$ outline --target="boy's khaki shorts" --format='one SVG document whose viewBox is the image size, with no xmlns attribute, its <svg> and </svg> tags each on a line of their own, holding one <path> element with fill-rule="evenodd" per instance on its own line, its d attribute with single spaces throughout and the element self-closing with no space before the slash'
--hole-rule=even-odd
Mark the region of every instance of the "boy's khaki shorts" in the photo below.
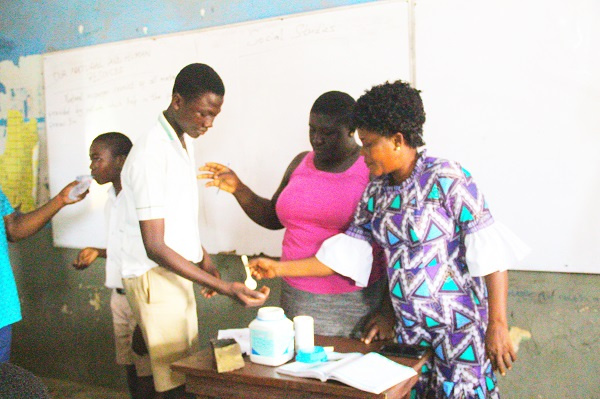
<svg viewBox="0 0 600 399">
<path fill-rule="evenodd" d="M 162 267 L 158 266 L 138 277 L 123 279 L 125 290 L 134 314 L 142 330 L 149 353 L 156 392 L 163 392 L 185 384 L 185 378 L 183 374 L 171 371 L 170 365 L 174 362 L 190 355 L 198 351 L 198 323 L 195 298 L 192 282 Z"/>
<path fill-rule="evenodd" d="M 142 356 L 137 355 L 132 349 L 132 338 L 134 329 L 137 324 L 127 298 L 124 293 L 122 295 L 113 289 L 111 296 L 111 307 L 115 340 L 116 358 L 116 363 L 120 365 L 135 365 L 137 375 L 141 377 L 151 376 L 152 372 L 150 364 L 150 359 L 148 355 Z"/>
</svg>

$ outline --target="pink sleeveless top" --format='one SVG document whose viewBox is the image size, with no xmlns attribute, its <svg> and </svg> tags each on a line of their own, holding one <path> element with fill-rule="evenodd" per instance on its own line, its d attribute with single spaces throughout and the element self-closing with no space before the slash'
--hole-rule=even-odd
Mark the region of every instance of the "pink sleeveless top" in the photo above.
<svg viewBox="0 0 600 399">
<path fill-rule="evenodd" d="M 281 260 L 294 260 L 315 256 L 323 241 L 346 230 L 351 222 L 358 203 L 369 180 L 369 171 L 362 156 L 346 171 L 339 173 L 319 171 L 314 165 L 314 152 L 309 152 L 291 175 L 289 182 L 278 198 L 276 205 L 276 210 L 279 220 L 286 229 L 283 240 Z M 284 278 L 287 283 L 296 289 L 317 294 L 339 294 L 360 290 L 351 279 L 338 274 L 324 277 L 288 277 Z M 378 266 L 373 268 L 370 283 L 377 281 L 382 276 L 383 270 L 379 261 Z"/>
</svg>

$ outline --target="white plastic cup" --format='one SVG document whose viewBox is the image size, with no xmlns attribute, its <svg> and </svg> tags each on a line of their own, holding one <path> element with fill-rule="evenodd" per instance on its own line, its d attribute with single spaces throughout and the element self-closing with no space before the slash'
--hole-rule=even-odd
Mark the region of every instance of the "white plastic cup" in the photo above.
<svg viewBox="0 0 600 399">
<path fill-rule="evenodd" d="M 302 350 L 308 352 L 312 352 L 314 349 L 314 321 L 313 317 L 305 315 L 293 317 L 294 328 L 295 334 L 295 350 L 297 351 Z"/>
<path fill-rule="evenodd" d="M 91 175 L 79 175 L 76 179 L 79 183 L 74 187 L 70 191 L 68 195 L 69 199 L 75 200 L 86 191 L 88 190 L 92 182 L 93 178 Z"/>
</svg>

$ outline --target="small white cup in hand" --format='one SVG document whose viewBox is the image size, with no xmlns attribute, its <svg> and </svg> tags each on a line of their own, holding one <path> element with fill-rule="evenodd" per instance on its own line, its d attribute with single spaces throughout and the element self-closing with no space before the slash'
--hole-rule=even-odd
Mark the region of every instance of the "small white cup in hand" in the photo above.
<svg viewBox="0 0 600 399">
<path fill-rule="evenodd" d="M 73 200 L 77 200 L 79 196 L 83 194 L 87 190 L 88 190 L 92 182 L 93 178 L 91 175 L 82 175 L 77 177 L 76 179 L 79 183 L 70 190 L 68 197 Z"/>
</svg>

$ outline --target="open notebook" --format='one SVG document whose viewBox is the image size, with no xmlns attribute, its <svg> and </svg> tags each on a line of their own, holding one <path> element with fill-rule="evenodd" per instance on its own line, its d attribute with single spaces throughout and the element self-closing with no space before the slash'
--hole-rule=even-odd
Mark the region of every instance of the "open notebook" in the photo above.
<svg viewBox="0 0 600 399">
<path fill-rule="evenodd" d="M 322 381 L 335 380 L 364 391 L 378 394 L 405 380 L 418 374 L 413 368 L 399 364 L 377 353 L 373 352 L 364 355 L 360 353 L 347 353 L 343 354 L 335 352 L 328 354 L 329 361 L 317 363 L 292 362 L 276 368 L 277 373 L 299 377 L 316 378 Z"/>
</svg>

